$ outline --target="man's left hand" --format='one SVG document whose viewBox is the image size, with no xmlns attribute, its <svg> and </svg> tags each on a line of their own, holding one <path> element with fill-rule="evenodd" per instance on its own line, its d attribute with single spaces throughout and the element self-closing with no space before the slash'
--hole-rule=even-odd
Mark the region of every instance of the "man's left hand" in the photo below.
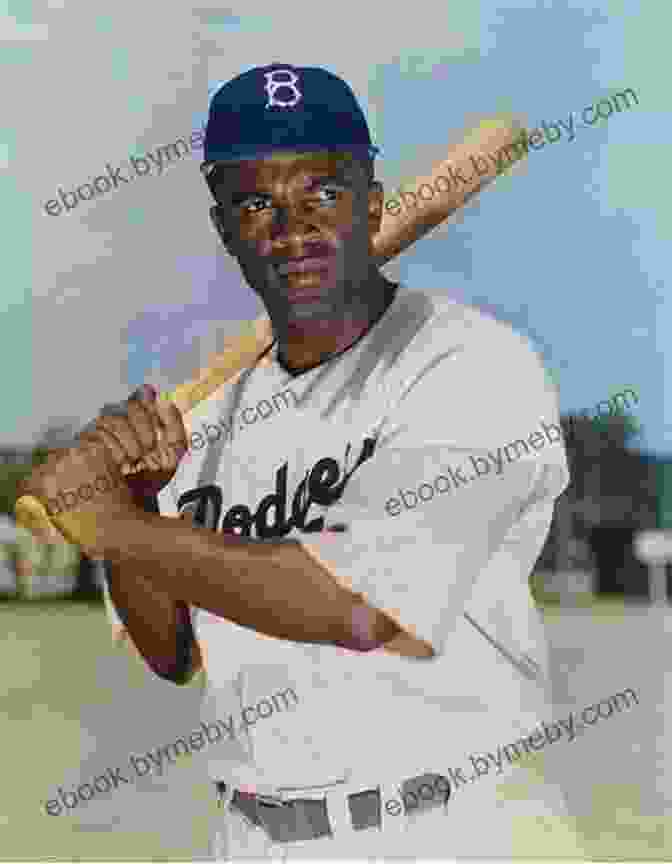
<svg viewBox="0 0 672 864">
<path fill-rule="evenodd" d="M 77 446 L 52 452 L 45 463 L 35 469 L 20 485 L 19 495 L 33 495 L 45 506 L 50 519 L 68 541 L 79 546 L 90 557 L 100 556 L 104 548 L 104 537 L 112 522 L 120 517 L 137 516 L 142 512 L 135 502 L 133 494 L 105 443 L 95 435 L 90 435 Z"/>
</svg>

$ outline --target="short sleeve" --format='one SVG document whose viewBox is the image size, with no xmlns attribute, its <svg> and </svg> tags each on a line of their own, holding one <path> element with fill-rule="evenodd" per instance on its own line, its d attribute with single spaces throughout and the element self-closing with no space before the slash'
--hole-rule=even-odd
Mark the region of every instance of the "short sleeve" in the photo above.
<svg viewBox="0 0 672 864">
<path fill-rule="evenodd" d="M 485 340 L 464 344 L 432 357 L 411 376 L 381 427 L 374 454 L 353 473 L 340 500 L 329 508 L 325 524 L 344 523 L 345 532 L 305 535 L 301 544 L 349 590 L 363 594 L 369 603 L 389 615 L 407 632 L 430 643 L 437 655 L 469 602 L 475 583 L 506 542 L 518 533 L 527 531 L 539 554 L 545 538 L 535 527 L 532 513 L 547 513 L 570 480 L 558 416 L 557 398 L 530 343 L 500 324 Z M 491 579 L 508 578 L 503 574 L 492 573 Z"/>
</svg>

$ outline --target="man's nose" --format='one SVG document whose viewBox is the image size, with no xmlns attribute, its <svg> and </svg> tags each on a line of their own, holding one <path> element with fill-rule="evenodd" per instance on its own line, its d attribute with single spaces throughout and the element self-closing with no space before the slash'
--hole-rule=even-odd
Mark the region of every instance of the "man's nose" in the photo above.
<svg viewBox="0 0 672 864">
<path fill-rule="evenodd" d="M 277 208 L 272 230 L 272 239 L 275 241 L 289 240 L 298 236 L 303 236 L 314 231 L 314 227 L 311 223 L 309 216 L 304 207 L 299 204 L 294 205 L 288 204 Z"/>
</svg>

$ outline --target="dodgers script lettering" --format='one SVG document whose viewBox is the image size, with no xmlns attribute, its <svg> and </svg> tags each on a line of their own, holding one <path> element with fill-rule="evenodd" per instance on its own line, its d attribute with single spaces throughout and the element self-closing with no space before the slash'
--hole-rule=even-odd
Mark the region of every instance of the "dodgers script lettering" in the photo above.
<svg viewBox="0 0 672 864">
<path fill-rule="evenodd" d="M 285 537 L 295 528 L 303 533 L 321 532 L 324 527 L 324 517 L 319 517 L 307 522 L 309 510 L 312 504 L 327 506 L 333 504 L 341 498 L 350 479 L 356 470 L 374 454 L 377 440 L 366 437 L 358 459 L 351 470 L 341 475 L 340 465 L 334 458 L 323 458 L 317 461 L 296 489 L 291 503 L 291 517 L 287 520 L 287 484 L 288 462 L 284 463 L 275 473 L 275 492 L 263 496 L 254 514 L 246 504 L 233 505 L 224 515 L 219 532 L 251 538 L 253 525 L 258 539 Z M 221 487 L 211 484 L 185 491 L 179 498 L 178 507 L 180 513 L 191 511 L 194 523 L 217 532 L 223 507 L 223 499 Z M 274 508 L 274 518 L 270 523 L 268 513 Z M 348 443 L 345 460 L 346 465 L 351 448 Z"/>
</svg>

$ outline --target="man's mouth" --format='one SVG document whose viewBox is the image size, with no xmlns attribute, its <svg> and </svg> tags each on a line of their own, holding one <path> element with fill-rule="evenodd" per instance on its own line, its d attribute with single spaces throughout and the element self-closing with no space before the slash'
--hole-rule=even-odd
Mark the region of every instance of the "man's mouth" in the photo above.
<svg viewBox="0 0 672 864">
<path fill-rule="evenodd" d="M 277 267 L 277 271 L 279 275 L 284 276 L 297 273 L 304 273 L 324 271 L 329 268 L 329 258 L 326 256 L 306 256 L 304 257 L 291 259 L 281 262 Z"/>
<path fill-rule="evenodd" d="M 333 258 L 334 251 L 325 241 L 312 241 L 304 244 L 302 254 L 296 254 L 282 260 L 277 260 L 276 269 L 279 276 L 286 277 L 296 274 L 307 274 L 323 272 L 330 268 Z"/>
</svg>

